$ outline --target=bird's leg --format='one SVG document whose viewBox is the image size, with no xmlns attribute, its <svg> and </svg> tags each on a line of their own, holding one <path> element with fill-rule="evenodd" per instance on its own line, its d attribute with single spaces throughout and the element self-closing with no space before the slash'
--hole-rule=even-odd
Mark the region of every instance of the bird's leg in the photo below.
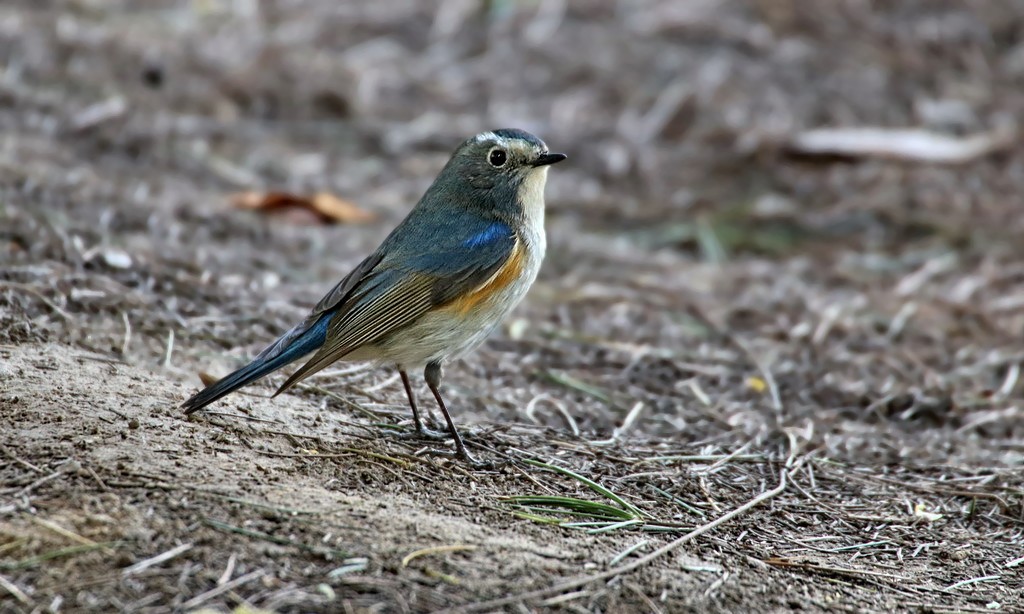
<svg viewBox="0 0 1024 614">
<path fill-rule="evenodd" d="M 412 389 L 409 377 L 405 370 L 399 368 L 399 372 L 411 407 L 416 428 L 416 432 L 419 436 L 431 439 L 444 439 L 448 436 L 444 433 L 427 428 L 420 416 L 414 393 Z"/>
<path fill-rule="evenodd" d="M 469 453 L 452 419 L 438 388 L 442 374 L 441 366 L 439 362 L 432 362 L 425 367 L 424 374 L 425 380 L 445 418 L 450 432 L 455 442 L 457 453 L 461 458 L 471 465 L 476 466 L 485 466 L 485 463 L 481 463 L 472 457 Z"/>
</svg>

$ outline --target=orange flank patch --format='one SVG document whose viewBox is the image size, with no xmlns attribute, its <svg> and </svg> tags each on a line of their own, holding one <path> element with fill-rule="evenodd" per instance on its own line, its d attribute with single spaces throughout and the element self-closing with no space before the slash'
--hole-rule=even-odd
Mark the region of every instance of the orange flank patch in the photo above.
<svg viewBox="0 0 1024 614">
<path fill-rule="evenodd" d="M 483 284 L 449 303 L 444 307 L 464 316 L 482 303 L 486 301 L 515 281 L 522 274 L 525 264 L 525 254 L 521 244 L 518 240 L 507 262 L 500 268 Z"/>
</svg>

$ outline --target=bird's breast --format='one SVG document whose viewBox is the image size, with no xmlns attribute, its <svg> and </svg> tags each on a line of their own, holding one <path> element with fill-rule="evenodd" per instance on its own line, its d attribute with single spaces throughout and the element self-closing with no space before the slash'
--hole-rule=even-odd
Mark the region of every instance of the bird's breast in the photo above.
<svg viewBox="0 0 1024 614">
<path fill-rule="evenodd" d="M 451 302 L 424 315 L 414 323 L 390 336 L 381 349 L 386 357 L 396 363 L 410 368 L 433 361 L 457 358 L 480 345 L 510 311 L 521 301 L 536 278 L 543 256 L 543 233 L 538 237 L 535 232 L 520 230 L 516 244 L 506 262 L 485 282 Z"/>
<path fill-rule="evenodd" d="M 508 290 L 514 287 L 526 271 L 529 258 L 522 240 L 517 239 L 509 257 L 503 265 L 481 285 L 456 299 L 444 308 L 463 316 L 474 310 L 501 299 Z"/>
</svg>

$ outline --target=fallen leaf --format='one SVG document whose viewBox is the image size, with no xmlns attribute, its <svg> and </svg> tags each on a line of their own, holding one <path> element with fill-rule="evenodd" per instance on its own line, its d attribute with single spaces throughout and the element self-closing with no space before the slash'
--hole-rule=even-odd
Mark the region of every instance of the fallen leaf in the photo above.
<svg viewBox="0 0 1024 614">
<path fill-rule="evenodd" d="M 232 194 L 229 198 L 230 203 L 237 208 L 254 210 L 262 213 L 273 214 L 292 212 L 297 210 L 312 213 L 315 217 L 314 222 L 325 223 L 361 223 L 372 221 L 376 216 L 372 213 L 361 208 L 352 202 L 341 198 L 327 192 L 318 192 L 311 196 L 299 195 L 283 192 L 264 192 L 249 191 Z"/>
<path fill-rule="evenodd" d="M 374 214 L 361 208 L 352 202 L 338 197 L 326 192 L 320 192 L 315 194 L 312 201 L 314 209 L 321 214 L 340 223 L 362 223 L 371 221 L 376 218 Z"/>
</svg>

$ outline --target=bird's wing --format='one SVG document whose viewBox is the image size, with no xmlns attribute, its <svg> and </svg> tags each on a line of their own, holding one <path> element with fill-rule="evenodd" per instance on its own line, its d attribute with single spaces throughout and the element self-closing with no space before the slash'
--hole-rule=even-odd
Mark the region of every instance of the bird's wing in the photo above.
<svg viewBox="0 0 1024 614">
<path fill-rule="evenodd" d="M 352 292 L 380 262 L 382 257 L 378 251 L 364 260 L 323 297 L 304 320 L 283 335 L 259 354 L 253 361 L 273 359 L 292 346 L 294 342 L 308 331 L 324 317 L 331 317 L 327 313 L 335 309 L 346 301 Z"/>
<path fill-rule="evenodd" d="M 356 282 L 344 289 L 347 279 L 321 301 L 313 313 L 324 316 L 333 311 L 325 343 L 310 360 L 285 381 L 276 393 L 281 392 L 360 347 L 373 343 L 391 333 L 412 323 L 429 311 L 471 294 L 494 277 L 517 251 L 518 238 L 512 228 L 504 222 L 481 220 L 440 225 L 436 228 L 417 226 L 420 240 L 415 243 L 419 248 L 415 254 L 405 246 L 414 244 L 406 241 L 385 242 L 378 252 L 386 254 Z M 330 299 L 336 293 L 340 298 Z"/>
</svg>

